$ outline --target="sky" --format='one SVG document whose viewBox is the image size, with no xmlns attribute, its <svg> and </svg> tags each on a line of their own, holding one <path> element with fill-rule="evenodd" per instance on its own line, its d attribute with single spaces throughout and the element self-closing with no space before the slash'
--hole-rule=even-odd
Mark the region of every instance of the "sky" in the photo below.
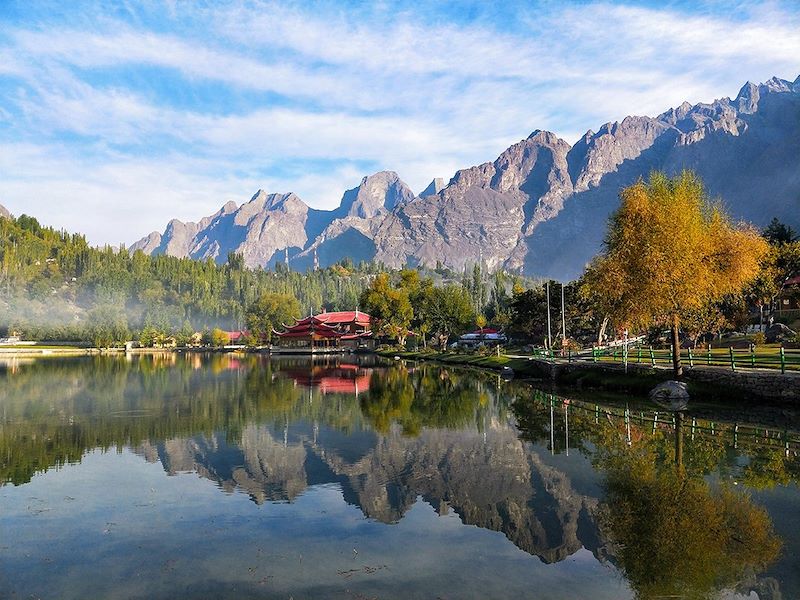
<svg viewBox="0 0 800 600">
<path fill-rule="evenodd" d="M 587 2 L 525 1 L 360 2 L 162 1 L 75 1 L 0 0 L 0 203 L 16 214 L 29 213 L 48 225 L 85 233 L 92 244 L 130 244 L 174 218 L 197 221 L 230 201 L 245 203 L 256 191 L 295 192 L 313 208 L 334 208 L 345 189 L 356 187 L 362 177 L 380 170 L 394 170 L 417 194 L 435 177 L 451 178 L 455 170 L 495 159 L 504 149 L 538 129 L 550 130 L 572 143 L 588 130 L 630 114 L 654 116 L 687 100 L 694 103 L 735 96 L 744 81 L 763 82 L 773 76 L 794 80 L 800 73 L 800 3 L 796 1 Z"/>
</svg>

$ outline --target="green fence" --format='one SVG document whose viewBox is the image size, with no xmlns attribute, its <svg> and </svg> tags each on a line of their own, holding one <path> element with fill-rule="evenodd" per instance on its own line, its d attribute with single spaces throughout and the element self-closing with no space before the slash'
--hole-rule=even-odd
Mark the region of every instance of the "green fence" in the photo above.
<svg viewBox="0 0 800 600">
<path fill-rule="evenodd" d="M 800 431 L 785 428 L 723 420 L 718 421 L 696 416 L 688 416 L 683 423 L 684 435 L 690 440 L 694 440 L 696 436 L 716 438 L 727 437 L 731 439 L 735 448 L 742 446 L 772 447 L 783 451 L 787 457 L 791 455 L 796 456 L 800 449 Z M 631 410 L 626 407 L 617 407 L 603 406 L 575 399 L 568 400 L 537 390 L 534 397 L 540 403 L 553 408 L 558 407 L 564 409 L 568 403 L 570 412 L 579 411 L 592 417 L 596 425 L 606 422 L 619 425 L 636 424 L 645 431 L 655 434 L 658 429 L 676 430 L 676 413 L 653 410 Z"/>
<path fill-rule="evenodd" d="M 745 368 L 779 369 L 783 374 L 787 371 L 800 371 L 800 349 L 792 349 L 750 346 L 750 348 L 738 349 L 730 348 L 682 349 L 680 353 L 682 362 L 689 366 L 721 366 L 735 370 Z M 649 364 L 653 366 L 672 366 L 672 350 L 638 346 L 627 350 L 627 363 Z M 626 360 L 624 348 L 592 349 L 589 353 L 569 354 L 567 360 L 583 360 L 621 362 Z M 563 358 L 556 352 L 548 355 L 550 359 Z"/>
</svg>

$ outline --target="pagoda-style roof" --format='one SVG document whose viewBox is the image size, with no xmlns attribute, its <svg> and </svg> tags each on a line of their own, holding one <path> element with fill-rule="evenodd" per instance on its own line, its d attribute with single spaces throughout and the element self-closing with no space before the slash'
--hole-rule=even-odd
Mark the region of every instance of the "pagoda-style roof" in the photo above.
<svg viewBox="0 0 800 600">
<path fill-rule="evenodd" d="M 273 330 L 274 334 L 281 338 L 302 338 L 307 337 L 350 340 L 370 336 L 371 332 L 367 330 L 355 333 L 348 331 L 343 327 L 347 325 L 354 324 L 369 328 L 371 316 L 360 311 L 341 311 L 339 312 L 327 312 L 316 315 L 312 315 L 295 321 L 294 325 L 283 324 L 284 331 Z"/>
<path fill-rule="evenodd" d="M 357 310 L 355 311 L 341 311 L 325 312 L 315 315 L 309 316 L 299 320 L 296 320 L 296 324 L 304 324 L 312 322 L 321 324 L 334 325 L 357 324 L 367 326 L 371 323 L 371 315 Z"/>
<path fill-rule="evenodd" d="M 281 332 L 273 330 L 273 332 L 280 337 L 307 337 L 311 336 L 323 338 L 341 338 L 345 333 L 332 326 L 312 320 L 305 322 L 299 322 L 293 326 L 285 326 L 285 331 Z"/>
</svg>

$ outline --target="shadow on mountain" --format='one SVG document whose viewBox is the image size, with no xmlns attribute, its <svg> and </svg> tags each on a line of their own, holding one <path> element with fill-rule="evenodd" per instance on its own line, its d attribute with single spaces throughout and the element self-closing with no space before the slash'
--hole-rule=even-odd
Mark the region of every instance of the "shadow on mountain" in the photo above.
<svg viewBox="0 0 800 600">
<path fill-rule="evenodd" d="M 735 133 L 707 126 L 701 129 L 704 138 L 690 143 L 681 139 L 679 130 L 672 129 L 659 136 L 654 144 L 632 160 L 626 160 L 613 172 L 603 175 L 597 187 L 569 196 L 557 218 L 539 224 L 527 241 L 529 250 L 525 262 L 525 272 L 547 277 L 573 279 L 581 274 L 582 269 L 601 248 L 605 227 L 609 216 L 619 206 L 619 191 L 657 168 L 672 176 L 684 169 L 693 169 L 704 182 L 710 196 L 736 206 L 737 217 L 763 226 L 774 217 L 796 225 L 800 211 L 800 96 L 793 94 L 767 94 L 760 99 L 758 112 L 737 115 L 745 126 Z M 571 169 L 576 169 L 581 147 L 580 141 L 572 149 Z"/>
</svg>

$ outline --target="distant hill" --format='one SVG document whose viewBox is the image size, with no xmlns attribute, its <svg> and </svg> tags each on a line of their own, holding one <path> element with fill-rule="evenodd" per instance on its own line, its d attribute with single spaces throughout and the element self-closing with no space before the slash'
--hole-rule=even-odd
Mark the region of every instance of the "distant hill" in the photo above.
<svg viewBox="0 0 800 600">
<path fill-rule="evenodd" d="M 146 252 L 225 260 L 229 251 L 241 252 L 249 266 L 264 266 L 288 256 L 291 268 L 306 269 L 316 257 L 322 267 L 348 256 L 356 260 L 377 260 L 393 266 L 441 263 L 457 270 L 481 260 L 489 269 L 503 269 L 562 279 L 575 278 L 600 247 L 608 216 L 617 207 L 619 190 L 655 169 L 673 173 L 692 168 L 703 178 L 711 195 L 721 197 L 732 216 L 763 226 L 774 217 L 800 229 L 800 76 L 793 82 L 775 78 L 761 84 L 746 83 L 735 99 L 723 98 L 708 104 L 683 104 L 654 117 L 630 116 L 588 132 L 573 146 L 549 132 L 536 130 L 528 138 L 508 148 L 496 160 L 458 171 L 446 185 L 436 178 L 417 198 L 394 172 L 380 172 L 364 178 L 359 186 L 344 193 L 340 207 L 332 211 L 313 210 L 294 194 L 267 194 L 261 191 L 241 207 L 230 201 L 218 212 L 195 223 L 170 222 L 163 233 L 154 232 L 130 247 Z"/>
</svg>

